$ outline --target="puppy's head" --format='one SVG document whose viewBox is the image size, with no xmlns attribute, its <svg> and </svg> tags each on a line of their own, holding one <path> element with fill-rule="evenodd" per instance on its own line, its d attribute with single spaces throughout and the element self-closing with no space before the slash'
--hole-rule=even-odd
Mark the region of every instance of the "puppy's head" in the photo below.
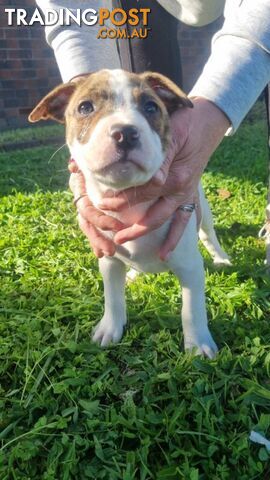
<svg viewBox="0 0 270 480">
<path fill-rule="evenodd" d="M 171 81 L 160 74 L 149 72 L 138 74 L 129 73 L 121 70 L 102 70 L 84 77 L 76 83 L 68 83 L 58 86 L 43 99 L 30 114 L 29 121 L 35 122 L 41 119 L 53 119 L 66 124 L 66 133 L 67 141 L 71 154 L 86 178 L 93 177 L 100 183 L 116 190 L 122 189 L 146 183 L 159 169 L 164 159 L 170 140 L 169 117 L 172 112 L 181 107 L 192 107 L 192 103 L 180 89 Z"/>
</svg>

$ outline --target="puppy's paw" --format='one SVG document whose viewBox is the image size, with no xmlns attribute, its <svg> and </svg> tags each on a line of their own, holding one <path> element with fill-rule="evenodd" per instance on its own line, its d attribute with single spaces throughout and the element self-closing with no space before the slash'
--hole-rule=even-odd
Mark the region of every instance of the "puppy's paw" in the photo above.
<svg viewBox="0 0 270 480">
<path fill-rule="evenodd" d="M 222 257 L 220 256 L 215 256 L 213 260 L 214 265 L 218 267 L 227 266 L 232 266 L 232 263 L 229 257 L 227 256 Z"/>
<path fill-rule="evenodd" d="M 202 355 L 212 359 L 217 355 L 218 349 L 208 329 L 202 334 L 197 334 L 193 335 L 185 336 L 185 351 L 193 351 L 197 355 Z"/>
<path fill-rule="evenodd" d="M 98 323 L 94 329 L 92 338 L 94 342 L 99 343 L 103 347 L 105 347 L 111 343 L 118 343 L 121 339 L 123 335 L 125 324 L 124 322 L 118 322 L 117 324 L 103 317 L 101 321 Z"/>
<path fill-rule="evenodd" d="M 127 273 L 126 276 L 126 281 L 127 283 L 131 283 L 136 279 L 139 274 L 140 276 L 140 272 L 136 270 L 131 268 Z"/>
</svg>

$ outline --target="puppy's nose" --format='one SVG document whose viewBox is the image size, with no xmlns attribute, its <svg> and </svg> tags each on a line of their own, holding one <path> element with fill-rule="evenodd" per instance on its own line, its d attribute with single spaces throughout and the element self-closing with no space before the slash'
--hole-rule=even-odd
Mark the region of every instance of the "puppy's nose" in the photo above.
<svg viewBox="0 0 270 480">
<path fill-rule="evenodd" d="M 130 149 L 134 148 L 138 145 L 139 139 L 139 132 L 137 128 L 135 126 L 131 125 L 123 125 L 117 124 L 112 126 L 110 131 L 110 135 L 115 141 L 118 147 L 125 149 Z"/>
</svg>

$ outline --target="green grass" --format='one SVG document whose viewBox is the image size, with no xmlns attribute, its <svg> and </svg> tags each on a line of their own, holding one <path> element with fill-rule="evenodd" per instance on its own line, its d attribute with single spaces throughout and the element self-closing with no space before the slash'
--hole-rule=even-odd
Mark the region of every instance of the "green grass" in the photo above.
<svg viewBox="0 0 270 480">
<path fill-rule="evenodd" d="M 0 132 L 0 149 L 3 144 L 12 143 L 27 141 L 32 140 L 30 141 L 37 140 L 48 140 L 53 137 L 64 137 L 64 126 L 56 124 L 58 125 L 48 126 L 47 125 L 40 127 L 30 127 L 23 129 L 10 130 L 6 131 Z"/>
<path fill-rule="evenodd" d="M 233 259 L 234 267 L 216 271 L 205 251 L 207 304 L 211 331 L 220 348 L 218 356 L 212 361 L 184 353 L 179 316 L 181 297 L 176 279 L 168 274 L 143 276 L 127 287 L 129 327 L 121 345 L 102 350 L 91 342 L 91 330 L 101 316 L 103 308 L 102 281 L 97 269 L 97 263 L 77 225 L 71 195 L 67 189 L 68 178 L 66 165 L 67 152 L 61 150 L 50 160 L 55 147 L 37 148 L 1 154 L 0 249 L 0 319 L 0 476 L 1 480 L 81 480 L 85 479 L 234 480 L 268 479 L 270 475 L 269 456 L 265 448 L 249 443 L 248 436 L 252 428 L 270 437 L 270 279 L 264 268 L 264 243 L 256 237 L 264 218 L 267 170 L 266 134 L 264 123 L 257 119 L 247 122 L 233 138 L 226 139 L 211 162 L 203 183 L 215 214 L 217 230 L 222 243 Z M 218 195 L 218 189 L 230 190 L 231 196 L 225 200 Z M 32 131 L 17 132 L 25 138 L 32 138 Z"/>
</svg>

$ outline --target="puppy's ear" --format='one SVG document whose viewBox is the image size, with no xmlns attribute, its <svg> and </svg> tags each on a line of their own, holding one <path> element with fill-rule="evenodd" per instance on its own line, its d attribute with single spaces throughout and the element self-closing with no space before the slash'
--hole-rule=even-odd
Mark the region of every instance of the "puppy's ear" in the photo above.
<svg viewBox="0 0 270 480">
<path fill-rule="evenodd" d="M 191 101 L 183 91 L 172 81 L 165 76 L 161 74 L 152 72 L 144 72 L 141 76 L 149 85 L 164 103 L 169 113 L 171 113 L 181 107 L 186 107 L 193 108 L 193 105 Z"/>
<path fill-rule="evenodd" d="M 52 119 L 64 124 L 64 114 L 69 101 L 71 96 L 77 87 L 76 83 L 69 82 L 58 86 L 43 98 L 29 115 L 28 120 L 31 122 L 36 122 L 40 120 L 45 120 Z"/>
</svg>

